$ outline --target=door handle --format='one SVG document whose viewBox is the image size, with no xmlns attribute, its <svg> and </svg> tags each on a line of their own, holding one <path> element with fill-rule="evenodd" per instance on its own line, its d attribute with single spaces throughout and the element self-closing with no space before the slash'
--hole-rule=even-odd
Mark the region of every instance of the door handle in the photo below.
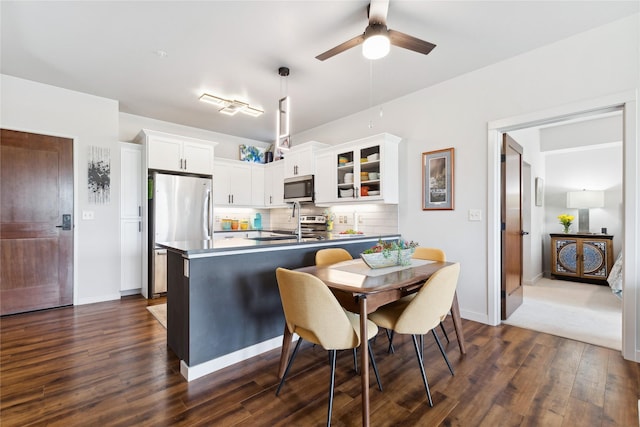
<svg viewBox="0 0 640 427">
<path fill-rule="evenodd" d="M 529 235 L 529 232 L 523 231 L 521 231 L 521 235 L 523 236 L 525 235 Z"/>
<path fill-rule="evenodd" d="M 69 214 L 63 214 L 62 219 L 62 225 L 57 225 L 56 228 L 61 228 L 64 230 L 71 230 L 71 215 Z"/>
</svg>

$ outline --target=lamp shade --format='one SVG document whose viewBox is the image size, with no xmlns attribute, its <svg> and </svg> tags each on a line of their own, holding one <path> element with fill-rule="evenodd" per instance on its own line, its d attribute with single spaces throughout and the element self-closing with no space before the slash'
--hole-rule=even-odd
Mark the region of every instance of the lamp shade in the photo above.
<svg viewBox="0 0 640 427">
<path fill-rule="evenodd" d="M 604 207 L 604 191 L 590 191 L 585 190 L 579 191 L 567 192 L 567 208 L 576 208 L 580 209 L 593 208 L 599 208 Z"/>
</svg>

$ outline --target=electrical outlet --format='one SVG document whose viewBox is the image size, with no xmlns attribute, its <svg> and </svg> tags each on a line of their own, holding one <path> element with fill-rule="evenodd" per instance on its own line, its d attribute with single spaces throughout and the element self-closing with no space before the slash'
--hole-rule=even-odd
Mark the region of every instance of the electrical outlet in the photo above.
<svg viewBox="0 0 640 427">
<path fill-rule="evenodd" d="M 468 213 L 468 220 L 471 221 L 481 221 L 482 219 L 482 213 L 480 209 L 470 209 Z"/>
<path fill-rule="evenodd" d="M 219 216 L 215 216 L 215 222 L 218 223 L 220 222 L 220 218 Z"/>
<path fill-rule="evenodd" d="M 82 211 L 82 219 L 85 220 L 94 220 L 94 211 Z"/>
</svg>

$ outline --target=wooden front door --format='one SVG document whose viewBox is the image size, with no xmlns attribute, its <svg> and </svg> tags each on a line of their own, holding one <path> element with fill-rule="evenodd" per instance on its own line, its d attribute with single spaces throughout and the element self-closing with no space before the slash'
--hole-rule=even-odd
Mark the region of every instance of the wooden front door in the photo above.
<svg viewBox="0 0 640 427">
<path fill-rule="evenodd" d="M 522 157 L 523 149 L 515 140 L 508 135 L 504 133 L 502 151 L 501 180 L 501 210 L 502 232 L 501 252 L 502 256 L 501 293 L 501 318 L 505 320 L 522 304 L 523 294 L 522 280 L 523 276 L 523 242 L 522 219 Z"/>
<path fill-rule="evenodd" d="M 0 145 L 0 315 L 10 314 L 73 304 L 73 141 L 69 139 L 1 129 Z"/>
</svg>

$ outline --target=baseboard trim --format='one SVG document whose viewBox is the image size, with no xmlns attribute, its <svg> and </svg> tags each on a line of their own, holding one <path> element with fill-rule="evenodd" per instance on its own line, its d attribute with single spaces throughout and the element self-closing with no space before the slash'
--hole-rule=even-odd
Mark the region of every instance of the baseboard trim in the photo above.
<svg viewBox="0 0 640 427">
<path fill-rule="evenodd" d="M 491 323 L 486 313 L 481 313 L 464 310 L 460 310 L 460 316 L 465 319 L 470 320 L 489 325 L 493 326 L 497 326 L 492 324 Z"/>
<path fill-rule="evenodd" d="M 217 371 L 224 368 L 271 350 L 281 347 L 283 336 L 281 335 L 271 339 L 237 351 L 215 359 L 193 366 L 188 366 L 182 359 L 180 363 L 180 371 L 183 377 L 189 382 L 201 377 Z M 294 340 L 298 337 L 294 335 Z"/>
<path fill-rule="evenodd" d="M 101 295 L 101 296 L 86 298 L 79 298 L 77 304 L 78 305 L 92 304 L 95 303 L 111 301 L 115 300 L 119 300 L 121 297 L 120 292 L 115 294 Z"/>
</svg>

